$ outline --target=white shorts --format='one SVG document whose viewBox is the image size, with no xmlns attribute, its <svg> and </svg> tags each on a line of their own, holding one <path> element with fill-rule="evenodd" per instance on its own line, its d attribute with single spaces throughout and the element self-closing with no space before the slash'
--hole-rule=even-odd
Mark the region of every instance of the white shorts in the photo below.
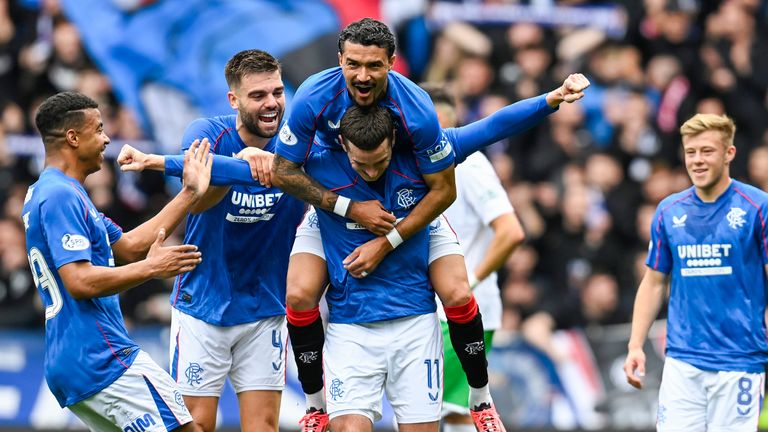
<svg viewBox="0 0 768 432">
<path fill-rule="evenodd" d="M 442 257 L 449 255 L 464 255 L 456 234 L 450 226 L 446 218 L 441 215 L 431 223 L 429 227 L 429 264 Z M 298 228 L 291 255 L 299 253 L 309 253 L 317 256 L 325 260 L 325 256 L 317 216 L 314 208 L 310 207 Z"/>
<path fill-rule="evenodd" d="M 704 371 L 682 361 L 667 356 L 665 361 L 659 395 L 659 404 L 657 416 L 657 430 L 665 432 L 701 431 L 716 432 L 756 431 L 762 403 L 765 374 L 761 373 Z"/>
<path fill-rule="evenodd" d="M 168 374 L 155 363 L 146 352 L 140 351 L 132 364 L 120 378 L 98 393 L 68 408 L 86 424 L 90 430 L 99 431 L 137 432 L 142 431 L 170 431 L 191 422 L 192 418 L 176 385 Z"/>
<path fill-rule="evenodd" d="M 285 316 L 270 317 L 256 322 L 232 326 L 215 326 L 193 317 L 173 308 L 172 313 L 170 340 L 170 365 L 171 377 L 176 380 L 182 393 L 191 396 L 220 396 L 227 377 L 229 377 L 236 393 L 254 390 L 276 390 L 280 391 L 284 388 L 286 377 L 285 365 L 287 350 L 287 332 Z"/>
<path fill-rule="evenodd" d="M 327 328 L 324 349 L 325 397 L 330 418 L 353 414 L 364 415 L 374 422 L 381 419 L 383 390 L 392 405 L 397 423 L 406 424 L 439 421 L 441 414 L 443 384 L 442 335 L 436 313 L 421 315 L 367 324 L 342 324 L 330 323 Z"/>
</svg>

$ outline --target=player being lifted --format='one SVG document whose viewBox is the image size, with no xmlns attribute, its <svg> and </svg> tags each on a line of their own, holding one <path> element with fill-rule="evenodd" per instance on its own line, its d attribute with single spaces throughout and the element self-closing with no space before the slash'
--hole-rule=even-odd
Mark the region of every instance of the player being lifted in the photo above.
<svg viewBox="0 0 768 432">
<path fill-rule="evenodd" d="M 427 95 L 412 82 L 390 70 L 394 61 L 395 38 L 383 23 L 367 18 L 351 24 L 341 32 L 339 39 L 339 67 L 321 72 L 309 78 L 298 90 L 287 123 L 281 130 L 272 179 L 281 189 L 321 209 L 352 219 L 379 236 L 356 248 L 346 259 L 348 273 L 354 277 L 364 277 L 373 272 L 386 254 L 437 218 L 455 199 L 452 144 L 441 132 L 434 109 Z M 389 110 L 397 122 L 397 144 L 410 149 L 418 161 L 419 172 L 429 190 L 410 212 L 394 227 L 395 218 L 375 200 L 353 201 L 321 186 L 300 168 L 313 150 L 313 143 L 339 148 L 339 122 L 346 109 L 355 106 L 381 106 Z M 448 254 L 431 265 L 431 281 L 445 307 L 451 337 L 470 385 L 470 406 L 498 420 L 489 392 L 482 323 L 475 300 L 470 289 L 463 260 L 460 255 Z M 316 288 L 317 273 L 305 270 L 318 267 L 307 254 L 294 256 L 289 267 L 287 298 L 288 327 L 303 389 L 307 397 L 308 415 L 304 420 L 305 430 L 323 430 L 327 418 L 321 410 L 323 403 L 322 361 L 323 331 L 317 304 L 321 291 Z M 579 89 L 573 89 L 572 101 L 583 95 Z"/>
<path fill-rule="evenodd" d="M 653 219 L 646 272 L 636 295 L 628 353 L 624 368 L 628 382 L 640 389 L 645 371 L 644 345 L 652 322 L 656 318 L 670 285 L 665 362 L 659 395 L 657 426 L 658 431 L 700 431 L 709 430 L 756 431 L 764 383 L 764 366 L 768 360 L 765 319 L 768 266 L 768 242 L 767 237 L 768 195 L 759 189 L 730 178 L 729 167 L 737 152 L 733 142 L 736 126 L 729 117 L 710 114 L 696 114 L 680 127 L 685 165 L 693 186 L 662 200 Z"/>
<path fill-rule="evenodd" d="M 96 209 L 82 185 L 87 176 L 100 169 L 109 140 L 104 131 L 97 103 L 82 94 L 66 92 L 49 97 L 39 108 L 35 120 L 45 146 L 45 168 L 38 181 L 29 188 L 22 211 L 26 234 L 26 245 L 33 276 L 45 306 L 46 324 L 45 376 L 49 387 L 61 406 L 68 407 L 93 431 L 122 430 L 152 426 L 153 430 L 198 431 L 173 380 L 130 339 L 124 325 L 117 294 L 152 278 L 166 278 L 193 270 L 201 261 L 201 254 L 194 245 L 162 246 L 166 233 L 171 233 L 189 209 L 197 202 L 208 187 L 211 163 L 207 144 L 194 143 L 184 157 L 184 185 L 180 193 L 153 218 L 131 231 L 123 233 L 122 229 Z"/>
</svg>

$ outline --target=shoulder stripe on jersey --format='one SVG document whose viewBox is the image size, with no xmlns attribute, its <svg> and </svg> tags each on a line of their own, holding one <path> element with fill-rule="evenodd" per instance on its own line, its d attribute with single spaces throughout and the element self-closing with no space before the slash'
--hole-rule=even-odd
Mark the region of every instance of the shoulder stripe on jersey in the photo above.
<svg viewBox="0 0 768 432">
<path fill-rule="evenodd" d="M 691 197 L 693 192 L 691 192 L 676 200 L 660 210 L 658 220 L 657 229 L 656 227 L 657 235 L 657 246 L 655 254 L 654 270 L 658 270 L 659 259 L 661 247 L 661 238 L 662 240 L 661 231 L 661 227 L 663 219 L 663 213 L 668 209 L 676 204 L 685 200 Z"/>
<path fill-rule="evenodd" d="M 176 288 L 177 292 L 172 305 L 175 306 L 177 303 L 181 289 L 181 280 L 183 276 L 183 274 L 179 274 L 177 278 Z"/>
<path fill-rule="evenodd" d="M 75 182 L 70 182 L 70 184 L 80 197 L 83 202 L 85 209 L 85 221 L 86 219 L 87 221 L 89 212 L 88 211 L 88 207 L 87 200 L 83 194 L 77 187 L 74 183 Z"/>
<path fill-rule="evenodd" d="M 330 190 L 331 192 L 335 192 L 343 189 L 351 187 L 357 184 L 358 180 L 359 180 L 359 176 L 356 176 L 353 182 L 349 184 L 331 189 Z"/>
<path fill-rule="evenodd" d="M 412 142 L 413 142 L 413 138 L 406 121 L 405 116 L 402 110 L 395 100 L 390 96 L 390 100 L 394 105 L 396 107 L 398 111 L 404 127 L 408 135 Z M 432 144 L 431 142 L 430 145 Z"/>
<path fill-rule="evenodd" d="M 109 221 L 116 226 L 122 231 L 124 231 L 122 227 L 118 224 L 113 221 L 113 220 L 102 213 L 102 217 L 107 220 Z"/>
<path fill-rule="evenodd" d="M 128 369 L 128 367 L 117 355 L 107 337 L 102 327 L 99 322 L 96 319 L 95 321 L 104 339 L 113 355 L 118 361 L 121 365 L 127 369 Z"/>
<path fill-rule="evenodd" d="M 330 104 L 338 97 L 347 89 L 345 85 L 342 89 L 337 92 L 323 107 L 317 114 L 314 119 L 312 136 L 310 137 L 306 152 L 304 158 L 305 162 L 308 157 L 310 153 L 317 129 L 318 120 Z"/>
<path fill-rule="evenodd" d="M 766 227 L 765 220 L 762 214 L 760 207 L 737 187 L 734 187 L 733 191 L 737 193 L 750 203 L 757 210 L 758 214 L 761 224 L 761 235 L 763 242 L 764 250 L 768 258 L 768 242 L 766 238 Z"/>
<path fill-rule="evenodd" d="M 219 144 L 220 140 L 223 136 L 226 132 L 227 133 L 233 129 L 231 128 L 227 128 L 223 130 L 217 137 L 212 148 L 212 151 L 215 153 Z"/>
<path fill-rule="evenodd" d="M 393 169 L 394 170 L 390 170 L 395 174 L 398 175 L 411 181 L 419 183 L 424 183 L 424 180 L 420 180 L 412 178 L 400 172 Z"/>
</svg>

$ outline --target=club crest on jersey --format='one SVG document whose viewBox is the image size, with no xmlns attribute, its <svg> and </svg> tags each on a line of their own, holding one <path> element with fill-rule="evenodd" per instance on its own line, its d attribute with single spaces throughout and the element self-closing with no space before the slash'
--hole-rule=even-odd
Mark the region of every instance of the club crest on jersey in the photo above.
<svg viewBox="0 0 768 432">
<path fill-rule="evenodd" d="M 687 214 L 683 214 L 682 216 L 678 217 L 673 215 L 672 217 L 673 223 L 673 228 L 680 228 L 685 226 L 685 223 L 687 219 Z"/>
<path fill-rule="evenodd" d="M 741 228 L 746 222 L 743 216 L 746 215 L 746 211 L 740 208 L 736 207 L 732 207 L 729 212 L 726 216 L 726 220 L 727 220 L 731 228 L 736 229 Z"/>
<path fill-rule="evenodd" d="M 307 222 L 308 227 L 313 228 L 319 228 L 319 222 L 317 214 L 314 212 L 312 212 L 308 215 Z"/>
<path fill-rule="evenodd" d="M 287 145 L 292 146 L 298 143 L 296 136 L 292 132 L 286 122 L 281 129 L 279 133 L 280 141 Z"/>
<path fill-rule="evenodd" d="M 90 244 L 89 240 L 85 237 L 81 235 L 77 234 L 64 234 L 61 240 L 62 246 L 65 250 L 74 251 L 84 250 L 89 248 Z"/>
<path fill-rule="evenodd" d="M 400 208 L 404 209 L 408 209 L 416 203 L 416 199 L 412 189 L 400 189 L 397 193 L 397 203 Z"/>
</svg>

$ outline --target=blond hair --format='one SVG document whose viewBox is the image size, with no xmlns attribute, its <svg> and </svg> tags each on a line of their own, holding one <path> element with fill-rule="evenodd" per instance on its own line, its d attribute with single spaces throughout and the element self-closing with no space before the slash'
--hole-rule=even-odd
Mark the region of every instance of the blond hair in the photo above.
<svg viewBox="0 0 768 432">
<path fill-rule="evenodd" d="M 736 126 L 732 119 L 725 115 L 705 114 L 700 114 L 695 115 L 685 122 L 680 128 L 680 133 L 683 138 L 691 136 L 695 136 L 707 131 L 712 130 L 719 131 L 726 147 L 732 146 L 736 129 Z"/>
</svg>

